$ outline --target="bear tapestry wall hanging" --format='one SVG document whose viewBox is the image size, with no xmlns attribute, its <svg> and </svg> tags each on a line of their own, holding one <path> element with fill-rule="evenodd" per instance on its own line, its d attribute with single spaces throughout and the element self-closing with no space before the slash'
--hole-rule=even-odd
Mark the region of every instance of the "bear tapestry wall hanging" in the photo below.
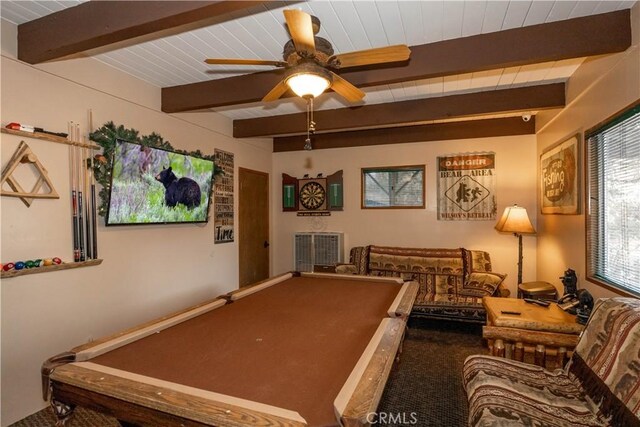
<svg viewBox="0 0 640 427">
<path fill-rule="evenodd" d="M 495 168 L 495 153 L 491 152 L 484 153 L 468 153 L 438 157 L 438 220 L 495 220 L 497 213 L 497 204 L 495 190 L 496 173 Z"/>
<path fill-rule="evenodd" d="M 234 241 L 234 154 L 223 150 L 215 149 L 214 152 L 215 163 L 223 171 L 214 188 L 214 219 L 215 235 L 214 244 L 225 243 Z"/>
<path fill-rule="evenodd" d="M 580 210 L 579 184 L 580 170 L 579 154 L 580 136 L 575 135 L 545 150 L 540 157 L 541 197 L 540 203 L 542 214 L 578 214 Z"/>
</svg>

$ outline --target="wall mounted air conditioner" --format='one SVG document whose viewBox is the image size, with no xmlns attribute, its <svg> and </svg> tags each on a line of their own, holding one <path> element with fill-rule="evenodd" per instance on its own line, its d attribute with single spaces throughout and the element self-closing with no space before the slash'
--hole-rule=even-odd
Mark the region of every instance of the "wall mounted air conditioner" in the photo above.
<svg viewBox="0 0 640 427">
<path fill-rule="evenodd" d="M 314 265 L 321 266 L 333 266 L 344 261 L 344 240 L 343 233 L 327 232 L 299 232 L 294 234 L 294 270 L 299 271 L 310 272 L 314 271 Z"/>
</svg>

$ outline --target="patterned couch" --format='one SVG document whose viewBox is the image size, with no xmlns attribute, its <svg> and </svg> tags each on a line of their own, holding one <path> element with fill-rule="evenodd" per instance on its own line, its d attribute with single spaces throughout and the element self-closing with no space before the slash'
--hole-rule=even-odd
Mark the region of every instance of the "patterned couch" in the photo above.
<svg viewBox="0 0 640 427">
<path fill-rule="evenodd" d="M 486 315 L 481 298 L 486 295 L 509 296 L 509 291 L 501 285 L 506 276 L 491 272 L 491 261 L 488 252 L 462 249 L 450 249 L 406 248 L 377 246 L 352 247 L 350 254 L 350 264 L 337 266 L 337 273 L 348 273 L 364 275 L 401 277 L 406 280 L 413 280 L 419 282 L 419 290 L 411 316 L 484 323 Z"/>
<path fill-rule="evenodd" d="M 550 372 L 540 367 L 506 359 L 489 356 L 471 356 L 464 362 L 463 377 L 469 401 L 469 426 L 612 426 L 640 426 L 640 300 L 620 297 L 597 301 L 591 317 L 566 368 Z"/>
</svg>

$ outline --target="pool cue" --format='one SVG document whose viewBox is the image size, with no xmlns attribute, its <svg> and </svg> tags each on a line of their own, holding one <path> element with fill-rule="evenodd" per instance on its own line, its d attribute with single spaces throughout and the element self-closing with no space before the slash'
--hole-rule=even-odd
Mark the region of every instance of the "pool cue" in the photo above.
<svg viewBox="0 0 640 427">
<path fill-rule="evenodd" d="M 91 222 L 89 196 L 89 178 L 88 176 L 89 172 L 87 156 L 87 147 L 83 145 L 82 150 L 82 161 L 83 173 L 84 177 L 83 179 L 84 183 L 83 190 L 84 188 L 85 201 L 84 205 L 85 211 L 84 213 L 85 217 L 85 235 L 86 259 L 93 259 L 91 240 Z M 86 145 L 86 137 L 83 137 L 84 142 Z"/>
<path fill-rule="evenodd" d="M 73 122 L 68 122 L 69 134 L 69 138 L 71 143 L 70 150 L 70 163 L 71 185 L 72 216 L 73 238 L 73 254 L 74 262 L 78 262 L 80 259 L 78 225 L 77 195 L 76 188 L 76 175 L 75 177 L 76 162 L 75 158 L 76 148 L 73 144 Z"/>
<path fill-rule="evenodd" d="M 93 150 L 91 149 L 89 150 L 90 156 L 90 162 L 91 192 L 91 205 L 92 227 L 92 254 L 95 260 L 98 256 L 97 251 L 97 213 L 96 204 L 95 181 L 94 161 Z M 90 108 L 89 113 L 89 133 L 93 129 L 92 122 L 92 111 Z"/>
<path fill-rule="evenodd" d="M 78 226 L 79 234 L 79 239 L 80 261 L 85 261 L 84 227 L 83 212 L 83 194 L 82 187 L 83 183 L 82 166 L 82 149 L 76 146 L 78 150 L 78 155 L 76 167 L 78 168 L 78 218 L 79 222 Z M 80 125 L 76 124 L 75 132 L 76 138 L 77 143 L 79 139 L 79 126 Z"/>
</svg>

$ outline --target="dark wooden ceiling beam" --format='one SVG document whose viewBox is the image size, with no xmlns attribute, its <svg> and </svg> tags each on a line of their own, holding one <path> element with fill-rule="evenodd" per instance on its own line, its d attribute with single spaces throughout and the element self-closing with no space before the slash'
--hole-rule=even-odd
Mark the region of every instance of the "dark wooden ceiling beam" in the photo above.
<svg viewBox="0 0 640 427">
<path fill-rule="evenodd" d="M 412 52 L 410 61 L 400 66 L 371 69 L 353 69 L 341 71 L 340 75 L 359 87 L 365 87 L 515 66 L 625 51 L 631 44 L 631 31 L 630 10 L 614 12 L 472 36 L 411 47 Z M 281 71 L 259 73 L 165 88 L 162 89 L 162 110 L 169 113 L 255 102 L 260 101 L 265 94 L 281 80 Z"/>
<path fill-rule="evenodd" d="M 565 107 L 565 83 L 550 84 L 446 96 L 337 109 L 315 111 L 314 116 L 317 130 L 322 132 L 352 129 L 414 124 L 434 120 L 520 111 L 532 111 Z M 233 134 L 235 138 L 287 135 L 306 132 L 306 112 L 293 114 L 237 120 L 233 121 Z"/>
<path fill-rule="evenodd" d="M 529 122 L 525 122 L 519 117 L 502 118 L 441 123 L 422 125 L 333 133 L 315 135 L 312 140 L 313 150 L 391 144 L 449 140 L 535 134 L 535 116 Z M 297 151 L 303 150 L 305 136 L 274 137 L 273 152 Z"/>
<path fill-rule="evenodd" d="M 18 59 L 33 64 L 55 59 L 162 31 L 180 27 L 215 18 L 220 18 L 227 14 L 259 5 L 266 1 L 89 1 L 82 4 L 18 25 Z"/>
</svg>

